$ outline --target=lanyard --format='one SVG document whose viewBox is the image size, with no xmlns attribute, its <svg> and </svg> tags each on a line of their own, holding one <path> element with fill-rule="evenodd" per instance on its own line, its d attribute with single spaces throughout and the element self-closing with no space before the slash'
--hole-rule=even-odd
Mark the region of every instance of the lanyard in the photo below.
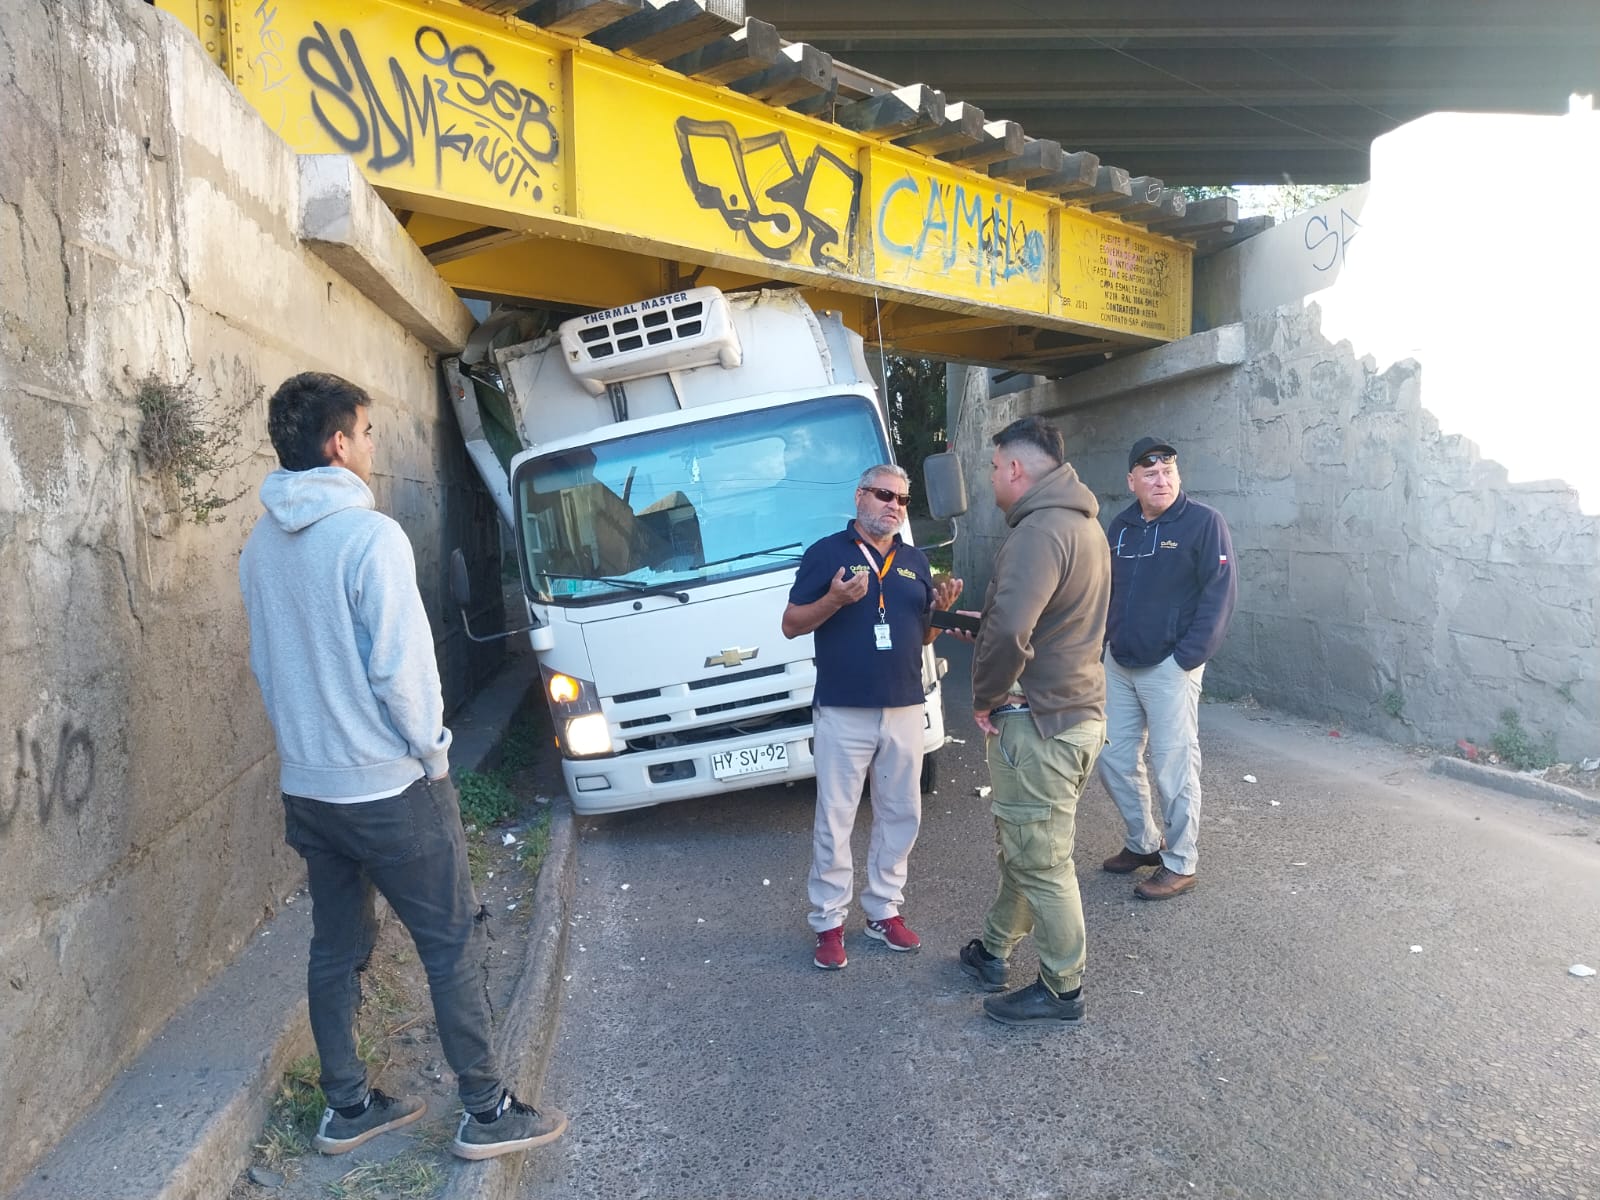
<svg viewBox="0 0 1600 1200">
<path fill-rule="evenodd" d="M 885 619 L 885 606 L 883 581 L 893 562 L 898 547 L 891 549 L 881 567 L 874 566 L 871 555 L 862 541 L 857 540 L 856 544 L 879 580 L 879 596 L 878 609 L 880 623 Z"/>
</svg>

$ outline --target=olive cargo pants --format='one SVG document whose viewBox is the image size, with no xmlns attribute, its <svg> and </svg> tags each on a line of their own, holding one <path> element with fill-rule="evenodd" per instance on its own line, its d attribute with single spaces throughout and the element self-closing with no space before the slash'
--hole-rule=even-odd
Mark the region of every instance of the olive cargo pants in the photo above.
<svg viewBox="0 0 1600 1200">
<path fill-rule="evenodd" d="M 983 940 L 987 952 L 1006 959 L 1023 936 L 1033 932 L 1044 984 L 1056 993 L 1070 992 L 1081 984 L 1085 961 L 1085 930 L 1080 894 L 1073 861 L 1077 804 L 1104 742 L 1105 722 L 1096 720 L 1075 725 L 1052 738 L 1042 738 L 1027 710 L 994 716 L 999 733 L 986 739 L 998 849 L 1000 879 L 998 893 L 987 915 Z"/>
</svg>

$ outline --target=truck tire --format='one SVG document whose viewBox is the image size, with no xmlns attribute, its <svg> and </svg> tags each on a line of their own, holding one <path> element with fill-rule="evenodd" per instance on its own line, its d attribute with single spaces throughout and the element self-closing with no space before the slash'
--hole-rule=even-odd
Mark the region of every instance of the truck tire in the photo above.
<svg viewBox="0 0 1600 1200">
<path fill-rule="evenodd" d="M 924 796 L 933 793 L 936 788 L 938 775 L 936 763 L 936 753 L 929 752 L 924 755 L 920 779 L 920 791 Z"/>
</svg>

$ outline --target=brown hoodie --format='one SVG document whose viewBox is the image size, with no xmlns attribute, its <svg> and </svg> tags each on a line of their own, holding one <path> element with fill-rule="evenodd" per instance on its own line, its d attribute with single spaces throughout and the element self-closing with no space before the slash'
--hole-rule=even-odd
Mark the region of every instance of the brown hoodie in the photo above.
<svg viewBox="0 0 1600 1200">
<path fill-rule="evenodd" d="M 1105 681 L 1101 661 L 1110 589 L 1109 545 L 1097 519 L 1098 503 L 1070 464 L 1064 464 L 1033 485 L 1005 515 L 1011 530 L 996 557 L 973 654 L 972 684 L 975 710 L 984 711 L 1007 702 L 1015 684 L 1021 688 L 1041 736 L 1052 737 L 1077 724 L 1105 718 Z"/>
</svg>

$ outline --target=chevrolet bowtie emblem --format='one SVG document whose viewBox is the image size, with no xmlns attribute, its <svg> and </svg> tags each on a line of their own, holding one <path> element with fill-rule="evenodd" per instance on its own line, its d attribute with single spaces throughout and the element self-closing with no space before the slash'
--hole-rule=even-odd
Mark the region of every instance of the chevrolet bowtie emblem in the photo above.
<svg viewBox="0 0 1600 1200">
<path fill-rule="evenodd" d="M 755 658 L 758 653 L 758 649 L 751 649 L 747 650 L 735 647 L 723 650 L 720 654 L 707 657 L 705 661 L 705 667 L 721 666 L 727 668 L 733 668 L 748 660 Z"/>
</svg>

